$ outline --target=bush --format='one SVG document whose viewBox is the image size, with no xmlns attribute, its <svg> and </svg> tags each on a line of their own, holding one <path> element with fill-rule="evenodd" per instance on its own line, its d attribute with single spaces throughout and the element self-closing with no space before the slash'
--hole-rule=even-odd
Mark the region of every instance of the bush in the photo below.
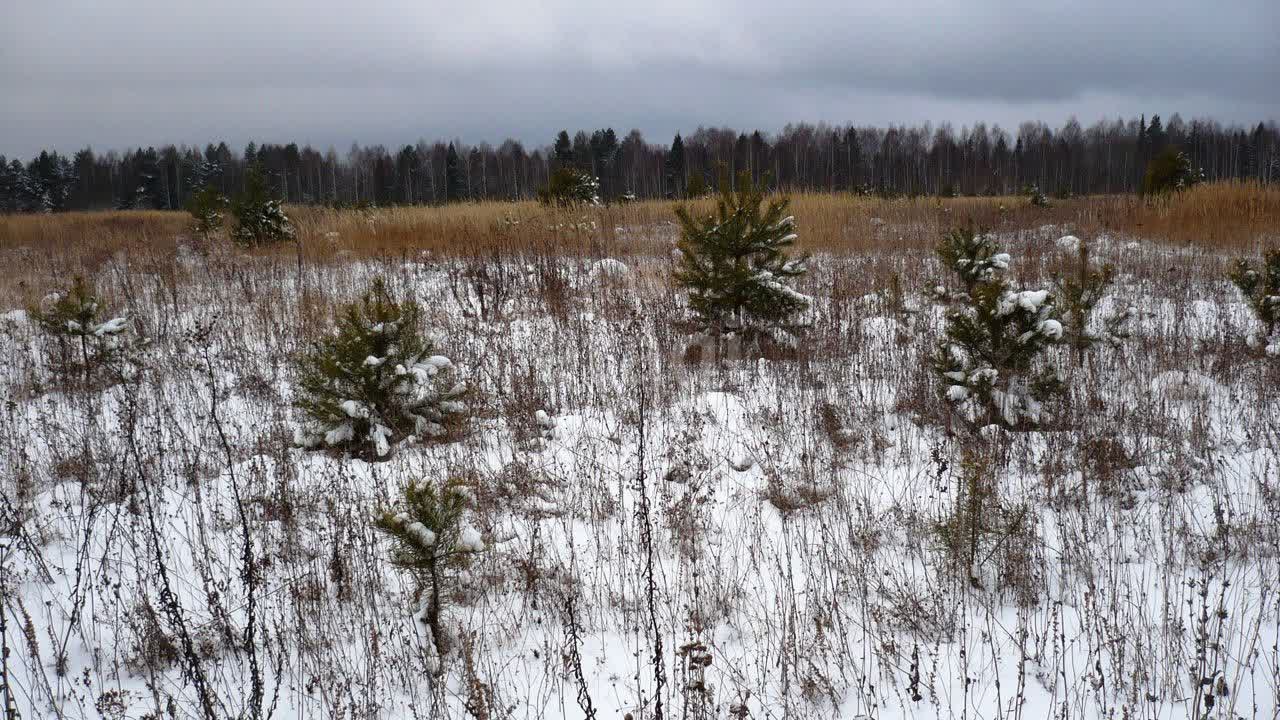
<svg viewBox="0 0 1280 720">
<path fill-rule="evenodd" d="M 984 587 L 980 577 L 990 564 L 998 584 L 1014 591 L 1023 599 L 1028 600 L 1037 597 L 1037 589 L 1028 580 L 1027 546 L 1033 535 L 1034 516 L 1026 505 L 1008 505 L 1001 496 L 998 482 L 989 463 L 975 447 L 962 450 L 961 469 L 955 490 L 955 504 L 949 513 L 936 523 L 934 530 L 944 553 L 956 570 L 966 576 L 971 585 L 977 588 Z"/>
<path fill-rule="evenodd" d="M 544 205 L 568 208 L 584 205 L 600 205 L 598 178 L 572 167 L 561 167 L 551 173 L 546 186 L 538 190 L 538 200 Z"/>
<path fill-rule="evenodd" d="M 207 186 L 190 196 L 185 209 L 192 215 L 194 222 L 193 230 L 197 235 L 206 236 L 215 232 L 221 228 L 224 220 L 224 211 L 227 206 L 227 199 L 213 187 Z"/>
<path fill-rule="evenodd" d="M 244 191 L 238 196 L 231 207 L 237 223 L 232 233 L 232 238 L 243 245 L 254 246 L 288 240 L 294 238 L 294 230 L 290 220 L 284 212 L 279 200 L 270 198 L 267 190 L 265 178 L 257 167 L 251 167 L 246 175 Z"/>
<path fill-rule="evenodd" d="M 1063 310 L 1064 330 L 1064 341 L 1072 350 L 1078 362 L 1082 358 L 1084 352 L 1102 341 L 1115 346 L 1129 336 L 1123 326 L 1131 316 L 1131 310 L 1126 308 L 1100 319 L 1098 323 L 1091 323 L 1096 306 L 1115 277 L 1115 269 L 1109 263 L 1096 268 L 1090 264 L 1090 248 L 1082 240 L 1078 245 L 1077 254 L 1071 266 L 1055 280 L 1056 295 Z M 1101 325 L 1096 329 L 1090 328 L 1091 324 Z"/>
<path fill-rule="evenodd" d="M 936 249 L 940 259 L 961 279 L 963 290 L 952 295 L 940 292 L 954 306 L 947 314 L 945 337 L 936 351 L 932 365 L 944 384 L 943 397 L 957 407 L 974 410 L 963 417 L 978 425 L 998 424 L 1013 430 L 1035 425 L 1047 418 L 1042 403 L 1062 391 L 1060 379 L 1047 368 L 1036 370 L 1037 361 L 1046 348 L 1059 342 L 1064 330 L 1056 316 L 1052 297 L 1047 291 L 1013 290 L 1004 277 L 1011 256 L 999 252 L 990 236 L 969 228 L 950 231 Z"/>
<path fill-rule="evenodd" d="M 1187 189 L 1204 181 L 1203 170 L 1194 167 L 1189 157 L 1171 145 L 1150 160 L 1146 168 L 1143 185 L 1144 192 L 1151 194 L 1160 194 Z"/>
<path fill-rule="evenodd" d="M 1031 206 L 1041 208 L 1049 208 L 1051 204 L 1046 196 L 1038 185 L 1033 184 L 1023 187 L 1022 194 L 1028 197 Z"/>
<path fill-rule="evenodd" d="M 112 366 L 119 357 L 124 346 L 123 337 L 129 322 L 125 317 L 104 318 L 103 305 L 81 277 L 76 277 L 68 291 L 47 296 L 41 306 L 34 306 L 28 309 L 29 314 L 45 334 L 55 340 L 58 348 L 57 365 L 64 374 L 79 374 L 87 382 L 94 373 Z"/>
<path fill-rule="evenodd" d="M 1269 355 L 1280 356 L 1280 337 L 1277 337 L 1277 325 L 1280 325 L 1280 248 L 1274 248 L 1266 252 L 1261 270 L 1255 270 L 1249 261 L 1239 258 L 1229 276 L 1253 311 L 1258 321 L 1264 326 L 1267 339 L 1266 351 Z"/>
<path fill-rule="evenodd" d="M 385 510 L 374 522 L 376 528 L 394 539 L 396 546 L 390 561 L 396 566 L 414 573 L 419 580 L 425 582 L 428 597 L 422 618 L 430 629 L 437 652 L 442 655 L 448 650 L 440 619 L 442 589 L 450 579 L 450 572 L 466 563 L 469 555 L 484 550 L 485 546 L 478 531 L 462 524 L 462 516 L 467 504 L 468 496 L 454 480 L 440 486 L 429 480 L 404 487 L 401 510 Z"/>
<path fill-rule="evenodd" d="M 408 437 L 446 435 L 445 419 L 465 412 L 466 406 L 460 399 L 465 387 L 452 381 L 452 364 L 448 358 L 431 354 L 432 348 L 421 332 L 419 307 L 413 301 L 399 302 L 392 297 L 383 280 L 377 279 L 359 301 L 346 306 L 339 314 L 337 332 L 319 342 L 298 361 L 300 396 L 296 405 L 308 418 L 297 434 L 298 443 L 306 447 L 324 446 L 342 449 L 363 460 L 387 459 L 394 444 Z"/>
<path fill-rule="evenodd" d="M 808 307 L 810 299 L 785 285 L 784 281 L 804 274 L 803 259 L 790 259 L 786 252 L 796 239 L 794 219 L 786 213 L 789 203 L 787 198 L 770 202 L 762 213 L 763 190 L 753 186 L 749 174 L 739 175 L 738 190 L 732 188 L 727 176 L 722 177 L 716 214 L 695 220 L 683 206 L 675 210 L 683 231 L 678 246 L 680 254 L 675 281 L 689 291 L 689 303 L 703 325 L 721 331 L 745 328 L 752 322 L 774 322 L 782 320 Z"/>
</svg>

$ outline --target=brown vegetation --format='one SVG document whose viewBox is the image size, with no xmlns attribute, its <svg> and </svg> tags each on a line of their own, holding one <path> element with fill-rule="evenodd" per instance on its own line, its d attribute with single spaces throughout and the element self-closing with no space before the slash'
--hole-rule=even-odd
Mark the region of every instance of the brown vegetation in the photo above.
<svg viewBox="0 0 1280 720">
<path fill-rule="evenodd" d="M 931 249 L 944 229 L 969 221 L 1004 233 L 1032 229 L 1048 224 L 1065 225 L 1080 235 L 1108 234 L 1249 253 L 1280 236 L 1280 187 L 1255 183 L 1210 183 L 1170 196 L 1152 199 L 1129 195 L 1082 197 L 1056 201 L 1048 208 L 1034 208 L 1024 196 L 888 199 L 840 194 L 803 194 L 792 196 L 792 207 L 801 236 L 797 246 L 804 251 L 840 254 Z M 300 255 L 299 262 L 327 262 L 359 257 L 485 257 L 515 255 L 584 257 L 658 255 L 670 252 L 677 235 L 672 201 L 649 201 L 573 210 L 551 210 L 531 201 L 511 203 L 495 202 L 356 210 L 337 210 L 297 205 L 288 209 L 297 226 L 299 241 L 256 250 L 251 253 Z M 0 256 L 11 269 L 0 281 L 0 305 L 15 307 L 48 288 L 28 286 L 39 279 L 97 272 L 117 252 L 137 258 L 137 251 L 175 252 L 180 239 L 199 251 L 206 248 L 190 234 L 191 218 L 187 213 L 156 211 L 112 211 L 0 216 Z M 690 202 L 696 212 L 711 211 L 711 199 Z M 11 270 L 19 264 L 27 269 L 22 274 Z"/>
</svg>

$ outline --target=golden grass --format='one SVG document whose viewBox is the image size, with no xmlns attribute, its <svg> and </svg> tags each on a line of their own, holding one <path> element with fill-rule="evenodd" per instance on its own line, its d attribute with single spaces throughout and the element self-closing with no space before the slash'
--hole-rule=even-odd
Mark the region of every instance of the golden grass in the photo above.
<svg viewBox="0 0 1280 720">
<path fill-rule="evenodd" d="M 1049 208 L 1034 208 L 1022 197 L 882 199 L 836 194 L 802 194 L 791 197 L 802 249 L 845 254 L 929 248 L 943 230 L 969 221 L 1001 232 L 1064 223 L 1083 236 L 1106 232 L 1181 244 L 1195 244 L 1236 253 L 1253 251 L 1280 238 L 1280 187 L 1246 183 L 1215 183 L 1163 198 L 1150 199 L 1133 196 L 1096 196 L 1057 201 Z M 309 262 L 341 261 L 350 257 L 407 256 L 480 256 L 534 254 L 597 256 L 666 253 L 678 235 L 670 201 L 646 201 L 621 206 L 565 211 L 551 211 L 532 202 L 463 204 L 440 207 L 398 207 L 365 211 L 302 207 L 288 208 L 297 225 L 299 242 L 256 250 L 254 254 L 299 254 Z M 0 257 L 7 265 L 6 282 L 32 271 L 20 258 L 36 258 L 48 274 L 95 273 L 106 259 L 136 252 L 175 253 L 179 241 L 190 241 L 187 213 L 151 211 L 108 211 L 0 216 Z M 713 201 L 705 199 L 690 203 L 697 212 L 711 212 Z"/>
</svg>

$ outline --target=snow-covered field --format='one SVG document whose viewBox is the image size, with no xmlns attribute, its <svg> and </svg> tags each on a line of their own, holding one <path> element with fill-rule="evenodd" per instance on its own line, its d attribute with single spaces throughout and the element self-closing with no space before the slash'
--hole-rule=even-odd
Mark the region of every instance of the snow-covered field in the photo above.
<svg viewBox="0 0 1280 720">
<path fill-rule="evenodd" d="M 1097 348 L 1079 365 L 1053 351 L 1071 391 L 1041 432 L 954 434 L 928 365 L 943 319 L 923 294 L 943 273 L 924 246 L 893 255 L 816 256 L 797 288 L 816 299 L 795 352 L 760 358 L 695 361 L 668 255 L 616 254 L 623 266 L 575 256 L 529 255 L 498 264 L 427 256 L 301 266 L 288 254 L 247 257 L 232 251 L 110 258 L 95 281 L 146 342 L 128 382 L 83 389 L 53 383 L 46 341 L 21 308 L 0 315 L 0 537 L 8 682 L 21 718 L 465 718 L 957 717 L 1276 718 L 1280 681 L 1280 368 L 1244 342 L 1258 328 L 1224 275 L 1227 257 L 1128 239 L 1101 238 L 1096 255 L 1120 271 L 1104 306 L 1134 306 L 1133 337 L 1118 348 Z M 293 355 L 330 326 L 332 307 L 357 295 L 376 274 L 423 302 L 438 346 L 471 387 L 472 417 L 446 442 L 404 444 L 389 461 L 373 464 L 293 447 Z M 452 649 L 437 658 L 421 620 L 416 581 L 388 563 L 389 543 L 369 522 L 406 482 L 455 477 L 475 496 L 466 518 L 486 544 L 447 591 L 444 618 Z M 992 486 L 972 573 L 946 542 L 963 478 L 962 441 Z M 1020 283 L 1039 288 L 1068 228 L 1046 228 L 1001 237 Z M 27 260 L 15 254 L 2 260 L 17 273 Z"/>
</svg>

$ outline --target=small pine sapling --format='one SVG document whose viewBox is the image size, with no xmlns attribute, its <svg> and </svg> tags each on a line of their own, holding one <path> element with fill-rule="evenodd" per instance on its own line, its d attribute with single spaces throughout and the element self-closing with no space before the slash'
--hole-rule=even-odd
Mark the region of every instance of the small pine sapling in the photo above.
<svg viewBox="0 0 1280 720">
<path fill-rule="evenodd" d="M 466 386 L 452 380 L 453 365 L 447 357 L 432 354 L 432 347 L 421 331 L 419 306 L 412 301 L 397 302 L 382 279 L 377 279 L 359 301 L 348 305 L 339 313 L 337 332 L 320 341 L 298 361 L 299 391 L 297 406 L 306 416 L 306 424 L 298 429 L 297 442 L 306 447 L 326 446 L 345 450 L 364 460 L 387 459 L 394 444 L 406 438 L 421 436 L 439 437 L 446 434 L 445 421 L 467 411 L 461 399 Z"/>
<path fill-rule="evenodd" d="M 1261 270 L 1255 270 L 1250 262 L 1244 259 L 1238 259 L 1229 276 L 1239 290 L 1259 321 L 1265 327 L 1265 338 L 1260 341 L 1254 336 L 1250 336 L 1250 344 L 1264 347 L 1267 354 L 1274 357 L 1280 357 L 1280 332 L 1276 331 L 1280 323 L 1280 248 L 1272 248 L 1265 253 Z"/>
<path fill-rule="evenodd" d="M 996 579 L 1008 581 L 1017 575 L 1008 571 L 1008 567 L 1020 551 L 1021 539 L 1028 535 L 1033 518 L 1027 506 L 1007 504 L 1001 496 L 998 479 L 994 475 L 990 461 L 975 447 L 966 447 L 963 451 L 954 495 L 955 503 L 950 512 L 940 519 L 934 528 L 942 548 L 956 570 L 964 574 L 974 588 L 983 588 L 982 576 L 987 575 L 988 563 L 995 565 Z"/>
<path fill-rule="evenodd" d="M 211 186 L 206 186 L 191 196 L 187 203 L 186 208 L 193 218 L 193 230 L 198 236 L 206 237 L 218 231 L 222 226 L 224 219 L 224 212 L 227 206 L 227 199 L 215 188 Z"/>
<path fill-rule="evenodd" d="M 1149 161 L 1145 172 L 1143 182 L 1143 191 L 1149 194 L 1165 194 L 1190 188 L 1204 181 L 1205 175 L 1202 169 L 1194 166 L 1189 156 L 1175 147 L 1169 146 Z"/>
<path fill-rule="evenodd" d="M 811 300 L 784 283 L 805 273 L 804 258 L 791 259 L 786 252 L 796 241 L 794 218 L 787 214 L 789 199 L 771 200 L 762 212 L 764 190 L 753 186 L 749 173 L 740 174 L 736 191 L 725 173 L 722 177 L 716 214 L 695 219 L 684 206 L 675 210 L 683 232 L 678 244 L 679 260 L 674 276 L 677 283 L 688 290 L 690 306 L 706 328 L 722 333 L 748 329 L 754 323 L 776 323 L 806 309 Z"/>
<path fill-rule="evenodd" d="M 599 179 L 588 173 L 572 167 L 561 167 L 552 172 L 548 180 L 548 184 L 538 190 L 538 199 L 544 205 L 558 207 L 564 209 L 574 208 L 583 205 L 600 205 Z"/>
<path fill-rule="evenodd" d="M 233 240 L 243 245 L 255 246 L 293 239 L 294 229 L 279 200 L 270 197 L 265 178 L 257 167 L 251 167 L 246 174 L 244 189 L 232 205 L 232 212 L 236 219 L 236 225 L 232 233 Z"/>
<path fill-rule="evenodd" d="M 1049 208 L 1051 204 L 1048 198 L 1037 184 L 1027 185 L 1023 190 L 1023 194 L 1029 197 L 1029 202 L 1031 206 L 1039 208 Z"/>
<path fill-rule="evenodd" d="M 41 305 L 29 308 L 28 313 L 45 334 L 55 340 L 58 350 L 58 365 L 63 373 L 80 375 L 87 383 L 95 372 L 112 366 L 124 348 L 123 337 L 128 325 L 127 317 L 114 317 L 104 320 L 103 305 L 81 276 L 76 277 L 68 291 L 48 295 Z"/>
<path fill-rule="evenodd" d="M 1070 348 L 1077 362 L 1082 360 L 1085 352 L 1099 343 L 1115 346 L 1130 336 L 1124 326 L 1132 315 L 1132 308 L 1125 307 L 1095 321 L 1093 316 L 1098 304 L 1115 277 L 1115 267 L 1109 264 L 1095 266 L 1090 263 L 1090 247 L 1082 241 L 1077 244 L 1076 257 L 1055 281 L 1055 296 L 1061 308 L 1064 325 L 1063 342 Z"/>
<path fill-rule="evenodd" d="M 424 481 L 404 487 L 401 509 L 386 510 L 374 520 L 374 526 L 394 540 L 396 546 L 391 556 L 392 564 L 414 574 L 425 586 L 427 597 L 422 619 L 429 629 L 438 655 L 443 656 L 449 647 L 441 622 L 442 590 L 452 578 L 451 573 L 466 564 L 473 553 L 484 551 L 485 545 L 479 532 L 462 522 L 469 498 L 458 482 L 452 480 L 441 485 L 432 481 Z"/>
<path fill-rule="evenodd" d="M 1061 340 L 1064 328 L 1056 317 L 1052 297 L 1048 291 L 1014 290 L 1004 276 L 1010 262 L 1010 255 L 999 252 L 992 238 L 969 227 L 948 232 L 936 250 L 943 263 L 956 274 L 964 287 L 959 293 L 945 294 L 953 307 L 947 314 L 945 337 L 932 358 L 934 369 L 944 383 L 943 398 L 959 408 L 970 410 L 963 417 L 980 426 L 998 424 L 1010 429 L 1024 429 L 1048 418 L 1042 404 L 1063 390 L 1060 379 L 1048 368 L 1036 368 L 1044 351 Z"/>
</svg>

